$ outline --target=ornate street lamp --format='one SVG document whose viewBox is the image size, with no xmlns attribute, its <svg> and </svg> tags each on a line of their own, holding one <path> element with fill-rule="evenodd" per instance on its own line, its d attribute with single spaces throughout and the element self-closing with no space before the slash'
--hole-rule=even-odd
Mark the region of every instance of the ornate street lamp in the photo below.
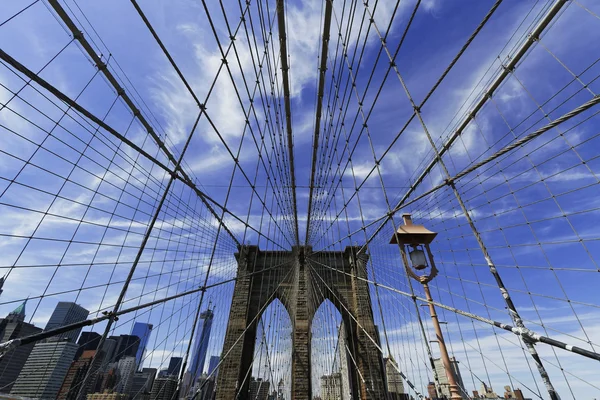
<svg viewBox="0 0 600 400">
<path fill-rule="evenodd" d="M 438 273 L 429 245 L 438 234 L 431 231 L 421 225 L 412 224 L 411 214 L 402 214 L 404 225 L 401 225 L 391 239 L 390 244 L 397 244 L 400 248 L 401 255 L 403 263 L 408 275 L 419 282 L 423 285 L 437 339 L 439 345 L 441 357 L 449 384 L 450 395 L 451 400 L 461 400 L 462 398 L 459 391 L 449 357 L 438 318 L 435 309 L 428 284 Z"/>
</svg>

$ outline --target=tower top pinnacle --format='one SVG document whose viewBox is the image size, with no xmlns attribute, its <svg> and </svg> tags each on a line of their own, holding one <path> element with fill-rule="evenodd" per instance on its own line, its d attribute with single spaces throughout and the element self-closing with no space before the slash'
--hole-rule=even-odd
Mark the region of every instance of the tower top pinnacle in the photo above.
<svg viewBox="0 0 600 400">
<path fill-rule="evenodd" d="M 16 318 L 20 321 L 24 321 L 25 317 L 25 313 L 26 305 L 28 299 L 25 299 L 18 307 L 11 312 L 10 312 L 8 317 Z"/>
</svg>

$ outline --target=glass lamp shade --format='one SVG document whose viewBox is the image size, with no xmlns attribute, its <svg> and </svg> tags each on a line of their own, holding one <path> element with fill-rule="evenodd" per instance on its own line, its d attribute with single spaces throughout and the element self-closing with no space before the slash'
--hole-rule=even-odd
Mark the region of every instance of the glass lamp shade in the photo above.
<svg viewBox="0 0 600 400">
<path fill-rule="evenodd" d="M 426 268 L 427 268 L 427 262 L 426 258 L 425 253 L 422 249 L 418 248 L 415 247 L 409 254 L 413 267 L 417 270 L 422 270 Z"/>
</svg>

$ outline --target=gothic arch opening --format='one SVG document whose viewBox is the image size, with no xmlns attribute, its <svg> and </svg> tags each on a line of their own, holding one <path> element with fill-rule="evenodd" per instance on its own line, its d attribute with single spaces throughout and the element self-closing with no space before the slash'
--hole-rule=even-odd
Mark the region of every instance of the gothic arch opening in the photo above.
<svg viewBox="0 0 600 400">
<path fill-rule="evenodd" d="M 289 365 L 293 350 L 292 337 L 293 328 L 291 319 L 285 306 L 279 298 L 275 298 L 263 311 L 257 325 L 253 359 L 251 372 L 247 377 L 250 381 L 248 393 L 250 399 L 265 398 L 269 395 L 274 395 L 273 398 L 287 400 L 291 398 L 291 372 Z"/>
<path fill-rule="evenodd" d="M 311 376 L 313 396 L 319 396 L 323 399 L 332 398 L 346 400 L 351 398 L 351 374 L 348 343 L 347 326 L 341 313 L 331 300 L 325 299 L 318 307 L 313 317 L 311 325 Z"/>
</svg>

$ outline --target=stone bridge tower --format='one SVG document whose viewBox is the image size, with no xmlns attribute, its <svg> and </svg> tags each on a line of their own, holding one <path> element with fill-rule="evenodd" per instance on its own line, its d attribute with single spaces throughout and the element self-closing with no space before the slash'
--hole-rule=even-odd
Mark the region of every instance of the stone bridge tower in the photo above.
<svg viewBox="0 0 600 400">
<path fill-rule="evenodd" d="M 341 313 L 344 324 L 349 352 L 352 359 L 349 370 L 353 399 L 378 400 L 387 398 L 381 353 L 373 342 L 379 343 L 379 336 L 374 322 L 368 283 L 360 278 L 367 278 L 366 266 L 367 254 L 357 255 L 358 247 L 347 247 L 344 251 L 312 253 L 311 247 L 294 247 L 291 252 L 271 251 L 262 251 L 256 246 L 246 246 L 235 255 L 238 262 L 237 279 L 233 296 L 222 356 L 226 357 L 220 367 L 217 382 L 216 400 L 247 399 L 258 324 L 260 314 L 275 298 L 279 299 L 287 310 L 292 322 L 292 400 L 311 400 L 313 396 L 311 381 L 311 326 L 313 317 L 319 306 L 313 299 L 329 299 Z"/>
</svg>

